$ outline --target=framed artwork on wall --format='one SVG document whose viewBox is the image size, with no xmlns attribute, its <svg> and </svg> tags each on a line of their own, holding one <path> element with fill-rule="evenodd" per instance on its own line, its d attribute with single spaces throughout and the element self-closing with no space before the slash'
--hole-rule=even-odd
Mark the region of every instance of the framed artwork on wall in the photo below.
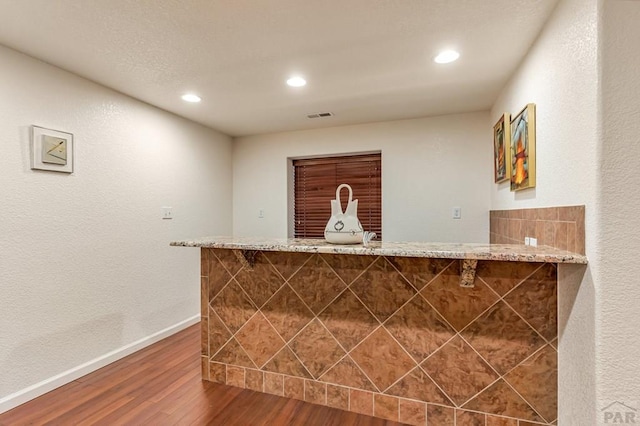
<svg viewBox="0 0 640 426">
<path fill-rule="evenodd" d="M 494 179 L 495 183 L 499 183 L 509 179 L 510 173 L 510 159 L 509 155 L 510 149 L 510 128 L 509 130 L 510 117 L 510 113 L 504 113 L 494 126 L 493 131 L 494 163 Z"/>
<path fill-rule="evenodd" d="M 536 182 L 535 131 L 535 104 L 530 103 L 512 119 L 511 123 L 510 160 L 511 167 L 510 176 L 511 185 L 510 186 L 511 191 L 516 191 L 535 187 Z"/>
<path fill-rule="evenodd" d="M 44 128 L 33 125 L 31 128 L 31 169 L 53 171 L 67 173 L 73 173 L 74 161 L 74 143 L 72 134 L 56 130 Z"/>
</svg>

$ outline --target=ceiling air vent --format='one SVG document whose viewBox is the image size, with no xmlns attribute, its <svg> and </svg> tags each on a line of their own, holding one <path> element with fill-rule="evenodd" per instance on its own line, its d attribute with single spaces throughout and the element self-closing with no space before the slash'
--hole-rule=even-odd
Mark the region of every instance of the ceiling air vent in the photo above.
<svg viewBox="0 0 640 426">
<path fill-rule="evenodd" d="M 309 114 L 308 113 L 307 118 L 313 119 L 318 118 L 323 118 L 332 117 L 333 115 L 333 113 L 329 112 L 324 112 L 320 113 L 315 113 Z"/>
</svg>

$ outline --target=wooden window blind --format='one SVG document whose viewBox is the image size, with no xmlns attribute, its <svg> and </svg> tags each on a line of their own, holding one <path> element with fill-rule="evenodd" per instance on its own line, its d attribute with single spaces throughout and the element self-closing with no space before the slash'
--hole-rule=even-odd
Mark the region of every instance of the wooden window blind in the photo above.
<svg viewBox="0 0 640 426">
<path fill-rule="evenodd" d="M 331 215 L 330 200 L 335 199 L 336 188 L 343 183 L 349 184 L 353 190 L 353 199 L 358 199 L 358 217 L 365 231 L 376 232 L 378 241 L 382 239 L 381 170 L 381 154 L 375 154 L 305 159 L 293 160 L 294 174 L 294 237 L 299 238 L 323 238 L 325 227 Z M 342 208 L 345 209 L 348 201 L 348 191 L 342 189 L 341 196 Z"/>
</svg>

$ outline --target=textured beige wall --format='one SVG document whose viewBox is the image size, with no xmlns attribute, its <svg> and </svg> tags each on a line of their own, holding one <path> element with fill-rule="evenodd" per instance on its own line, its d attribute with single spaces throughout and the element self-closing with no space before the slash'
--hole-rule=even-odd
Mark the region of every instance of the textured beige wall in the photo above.
<svg viewBox="0 0 640 426">
<path fill-rule="evenodd" d="M 511 192 L 508 183 L 491 186 L 491 210 L 501 210 L 578 205 L 585 205 L 586 253 L 590 262 L 587 270 L 580 273 L 581 284 L 578 292 L 562 282 L 571 275 L 571 282 L 577 278 L 575 274 L 562 275 L 559 279 L 560 316 L 565 322 L 565 329 L 560 339 L 559 354 L 559 425 L 594 425 L 597 410 L 595 358 L 596 336 L 596 286 L 605 284 L 597 279 L 600 266 L 598 232 L 600 217 L 598 213 L 599 197 L 598 170 L 600 166 L 599 89 L 598 0 L 562 0 L 516 72 L 502 92 L 491 111 L 491 126 L 504 111 L 516 115 L 528 102 L 536 103 L 536 167 L 537 185 L 535 189 Z"/>
<path fill-rule="evenodd" d="M 0 46 L 0 253 L 0 411 L 11 407 L 24 389 L 31 398 L 41 390 L 42 381 L 63 382 L 67 371 L 195 316 L 198 311 L 198 251 L 170 248 L 169 241 L 192 236 L 231 232 L 231 138 Z M 34 124 L 75 134 L 75 171 L 72 175 L 29 170 L 29 126 Z M 168 221 L 161 220 L 161 206 L 173 206 L 175 219 Z"/>
</svg>

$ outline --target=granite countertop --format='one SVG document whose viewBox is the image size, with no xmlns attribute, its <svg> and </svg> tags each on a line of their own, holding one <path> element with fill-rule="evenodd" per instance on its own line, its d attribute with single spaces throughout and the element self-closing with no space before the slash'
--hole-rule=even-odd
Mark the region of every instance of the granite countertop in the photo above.
<svg viewBox="0 0 640 426">
<path fill-rule="evenodd" d="M 330 244 L 320 239 L 267 239 L 248 237 L 207 237 L 194 240 L 176 241 L 170 243 L 171 246 L 250 250 L 361 255 L 375 255 L 411 257 L 508 261 L 561 263 L 587 264 L 587 256 L 546 246 L 535 247 L 519 245 L 460 243 L 387 242 L 370 242 L 365 246 L 361 244 L 351 245 L 338 245 Z"/>
</svg>

